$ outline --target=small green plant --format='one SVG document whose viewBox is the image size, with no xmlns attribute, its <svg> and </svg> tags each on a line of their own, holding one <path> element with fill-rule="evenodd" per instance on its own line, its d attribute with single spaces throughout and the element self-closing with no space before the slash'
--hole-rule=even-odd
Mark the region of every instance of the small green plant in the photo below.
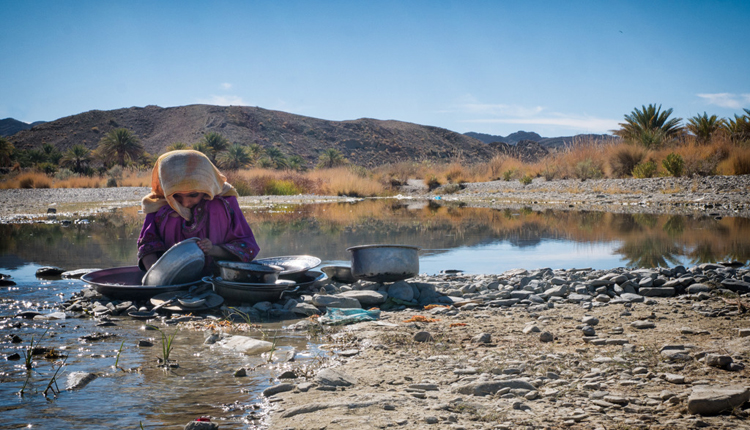
<svg viewBox="0 0 750 430">
<path fill-rule="evenodd" d="M 510 169 L 503 172 L 502 177 L 504 181 L 510 181 L 515 175 L 516 171 L 514 169 Z"/>
<path fill-rule="evenodd" d="M 52 391 L 53 397 L 55 397 L 61 392 L 57 384 L 57 377 L 60 371 L 66 363 L 68 357 L 65 357 L 59 365 L 56 370 L 49 382 L 47 386 L 43 392 L 44 396 L 47 397 L 50 390 Z"/>
<path fill-rule="evenodd" d="M 174 346 L 173 343 L 175 337 L 177 333 L 175 332 L 170 335 L 167 334 L 157 327 L 152 325 L 149 325 L 150 328 L 156 330 L 161 334 L 162 350 L 162 356 L 161 360 L 164 366 L 168 366 L 170 358 L 171 353 Z"/>
<path fill-rule="evenodd" d="M 530 175 L 526 174 L 527 175 L 522 176 L 519 180 L 522 185 L 528 185 L 532 183 L 532 179 Z"/>
<path fill-rule="evenodd" d="M 583 180 L 592 179 L 597 179 L 603 177 L 603 172 L 600 166 L 595 163 L 593 159 L 587 157 L 587 159 L 576 164 L 575 169 L 575 173 L 578 178 Z"/>
<path fill-rule="evenodd" d="M 650 161 L 640 163 L 634 168 L 632 173 L 633 177 L 638 178 L 650 178 L 654 176 L 657 170 L 657 166 L 655 162 Z"/>
<path fill-rule="evenodd" d="M 681 176 L 684 169 L 684 161 L 682 157 L 678 154 L 674 153 L 669 153 L 666 157 L 662 162 L 662 164 L 665 169 L 671 175 L 675 177 Z"/>
<path fill-rule="evenodd" d="M 233 307 L 229 307 L 230 312 L 225 317 L 225 319 L 229 320 L 229 319 L 232 315 L 236 315 L 241 318 L 244 322 L 245 324 L 252 325 L 253 323 L 252 316 L 248 313 L 242 311 L 237 308 Z"/>
<path fill-rule="evenodd" d="M 119 369 L 123 370 L 118 366 L 121 354 L 124 344 L 125 341 L 123 340 L 117 354 L 116 359 L 114 366 L 115 369 Z"/>
</svg>

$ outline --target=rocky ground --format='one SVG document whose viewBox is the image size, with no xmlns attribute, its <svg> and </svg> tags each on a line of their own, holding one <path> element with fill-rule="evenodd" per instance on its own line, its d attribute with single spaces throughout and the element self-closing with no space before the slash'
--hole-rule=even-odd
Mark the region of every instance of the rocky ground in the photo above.
<svg viewBox="0 0 750 430">
<path fill-rule="evenodd" d="M 415 278 L 390 284 L 359 282 L 352 285 L 335 282 L 318 286 L 324 290 L 281 303 L 264 303 L 242 308 L 250 315 L 263 312 L 289 318 L 310 317 L 290 328 L 322 336 L 332 353 L 313 376 L 305 370 L 276 381 L 263 393 L 271 412 L 267 425 L 272 429 L 431 428 L 465 429 L 568 428 L 592 429 L 689 428 L 750 428 L 750 389 L 746 367 L 750 361 L 750 272 L 736 263 L 671 268 L 592 270 L 515 270 L 499 275 L 465 275 L 457 273 Z M 462 190 L 439 189 L 428 193 L 418 182 L 403 190 L 404 195 L 420 198 L 455 199 L 475 206 L 515 205 L 598 210 L 671 213 L 707 212 L 715 216 L 748 216 L 750 176 L 725 178 L 575 181 L 535 181 L 525 187 L 516 181 L 469 184 Z M 6 222 L 46 212 L 48 208 L 96 208 L 137 203 L 145 189 L 0 190 L 0 220 Z M 329 325 L 314 316 L 332 308 L 374 308 L 380 311 L 376 321 Z M 74 303 L 80 308 L 95 306 L 126 311 L 122 303 L 93 301 Z M 241 204 L 252 205 L 290 198 L 244 198 Z M 325 199 L 307 196 L 301 200 Z"/>
</svg>

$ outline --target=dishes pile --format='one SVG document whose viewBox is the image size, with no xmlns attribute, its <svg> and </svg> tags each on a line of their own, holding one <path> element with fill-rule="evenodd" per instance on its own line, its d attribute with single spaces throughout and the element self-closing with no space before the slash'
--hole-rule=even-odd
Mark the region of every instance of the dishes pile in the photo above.
<svg viewBox="0 0 750 430">
<path fill-rule="evenodd" d="M 256 260 L 250 263 L 226 262 L 219 262 L 221 276 L 203 278 L 203 282 L 211 284 L 215 293 L 230 301 L 245 303 L 255 303 L 263 301 L 276 301 L 281 299 L 285 293 L 294 291 L 311 286 L 317 282 L 328 280 L 326 273 L 309 270 L 320 264 L 321 260 L 311 256 L 294 256 L 275 257 Z"/>
</svg>

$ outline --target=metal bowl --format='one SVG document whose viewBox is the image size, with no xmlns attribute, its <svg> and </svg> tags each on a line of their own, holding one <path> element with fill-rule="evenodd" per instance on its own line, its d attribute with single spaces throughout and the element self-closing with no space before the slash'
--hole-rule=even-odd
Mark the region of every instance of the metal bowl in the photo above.
<svg viewBox="0 0 750 430">
<path fill-rule="evenodd" d="M 113 299 L 127 299 L 129 300 L 147 298 L 154 296 L 161 293 L 182 290 L 186 290 L 191 286 L 200 282 L 200 280 L 183 284 L 148 286 L 141 285 L 141 280 L 145 273 L 137 266 L 119 267 L 93 271 L 82 276 L 82 280 L 93 287 L 98 292 L 103 295 Z"/>
<path fill-rule="evenodd" d="M 327 274 L 330 279 L 334 281 L 351 284 L 357 281 L 353 276 L 350 266 L 339 266 L 335 265 L 333 266 L 326 266 L 321 268 L 321 272 L 322 271 Z"/>
<path fill-rule="evenodd" d="M 414 277 L 419 273 L 419 261 L 418 254 L 420 247 L 401 245 L 363 245 L 348 248 L 347 251 L 351 252 L 351 271 L 354 279 L 376 282 L 393 282 Z"/>
<path fill-rule="evenodd" d="M 219 268 L 219 272 L 222 278 L 227 281 L 238 282 L 273 284 L 278 279 L 279 275 L 285 268 L 279 266 L 264 264 L 260 264 L 255 262 L 221 261 L 215 262 Z"/>
<path fill-rule="evenodd" d="M 142 282 L 143 285 L 151 286 L 181 284 L 198 281 L 201 277 L 205 262 L 205 253 L 197 246 L 198 238 L 189 238 L 174 245 L 163 254 L 150 268 L 143 277 Z"/>
</svg>

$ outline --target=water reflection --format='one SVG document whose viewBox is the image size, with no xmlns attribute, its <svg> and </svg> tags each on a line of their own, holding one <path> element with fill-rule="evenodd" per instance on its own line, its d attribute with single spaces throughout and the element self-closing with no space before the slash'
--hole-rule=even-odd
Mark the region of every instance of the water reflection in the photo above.
<svg viewBox="0 0 750 430">
<path fill-rule="evenodd" d="M 423 249 L 420 259 L 421 271 L 432 274 L 446 268 L 458 268 L 473 273 L 498 273 L 511 268 L 564 267 L 610 268 L 619 266 L 644 267 L 687 265 L 731 259 L 747 262 L 750 257 L 750 220 L 742 218 L 714 219 L 710 217 L 591 212 L 478 209 L 423 201 L 367 200 L 361 202 L 308 205 L 282 205 L 264 209 L 248 209 L 245 213 L 262 247 L 262 256 L 312 254 L 328 262 L 348 261 L 347 247 L 371 243 L 394 243 L 416 245 Z M 85 267 L 114 267 L 134 264 L 136 256 L 135 242 L 143 219 L 135 207 L 98 216 L 89 223 L 0 225 L 0 267 L 15 267 L 29 261 L 71 269 Z"/>
</svg>

